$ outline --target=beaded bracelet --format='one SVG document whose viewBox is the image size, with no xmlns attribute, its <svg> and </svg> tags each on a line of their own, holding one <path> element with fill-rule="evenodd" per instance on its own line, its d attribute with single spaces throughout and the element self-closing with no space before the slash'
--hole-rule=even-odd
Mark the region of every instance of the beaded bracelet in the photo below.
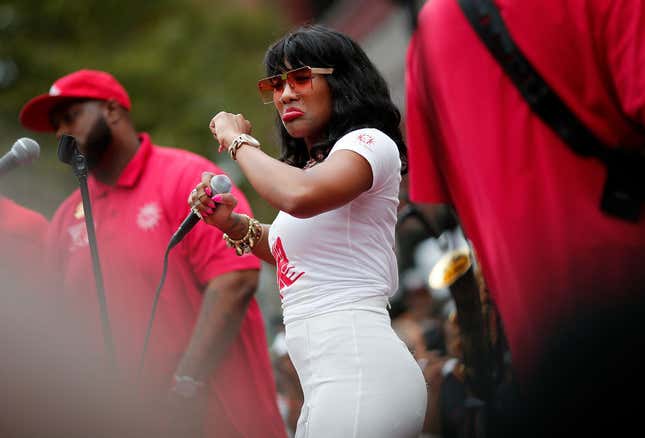
<svg viewBox="0 0 645 438">
<path fill-rule="evenodd" d="M 228 247 L 235 249 L 237 255 L 240 256 L 251 252 L 252 248 L 260 241 L 263 233 L 263 227 L 259 221 L 244 214 L 239 215 L 245 217 L 248 219 L 248 227 L 245 236 L 237 240 L 231 239 L 226 233 L 222 235 Z"/>
</svg>

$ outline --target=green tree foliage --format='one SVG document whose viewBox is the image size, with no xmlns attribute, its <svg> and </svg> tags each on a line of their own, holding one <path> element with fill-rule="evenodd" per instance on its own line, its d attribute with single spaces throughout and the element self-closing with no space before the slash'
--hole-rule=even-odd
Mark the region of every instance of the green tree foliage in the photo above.
<svg viewBox="0 0 645 438">
<path fill-rule="evenodd" d="M 263 141 L 263 148 L 270 154 L 277 154 L 274 109 L 261 104 L 256 89 L 256 80 L 263 75 L 262 58 L 268 45 L 283 34 L 288 27 L 272 6 L 242 7 L 236 2 L 221 0 L 147 0 L 137 1 L 115 0 L 17 0 L 0 4 L 0 127 L 1 153 L 5 152 L 18 137 L 27 136 L 35 139 L 41 144 L 41 159 L 30 166 L 15 171 L 0 180 L 0 191 L 49 217 L 62 199 L 78 185 L 69 168 L 56 160 L 57 143 L 53 135 L 28 133 L 18 122 L 19 110 L 29 98 L 47 91 L 56 78 L 80 68 L 102 69 L 113 73 L 126 87 L 133 102 L 132 115 L 139 130 L 149 132 L 156 143 L 192 150 L 213 160 L 233 173 L 236 168 L 225 155 L 216 154 L 216 145 L 207 127 L 210 117 L 221 110 L 243 113 L 253 123 L 255 135 Z M 270 221 L 275 213 L 244 180 L 237 180 L 250 199 L 256 213 L 262 220 Z"/>
</svg>

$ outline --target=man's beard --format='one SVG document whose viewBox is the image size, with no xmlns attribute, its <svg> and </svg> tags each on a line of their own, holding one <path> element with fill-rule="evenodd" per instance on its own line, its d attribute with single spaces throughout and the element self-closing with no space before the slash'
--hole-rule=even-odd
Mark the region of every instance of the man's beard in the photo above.
<svg viewBox="0 0 645 438">
<path fill-rule="evenodd" d="M 103 117 L 99 117 L 91 128 L 86 141 L 85 152 L 87 162 L 89 170 L 93 170 L 100 166 L 101 161 L 112 142 L 112 134 L 110 129 Z"/>
</svg>

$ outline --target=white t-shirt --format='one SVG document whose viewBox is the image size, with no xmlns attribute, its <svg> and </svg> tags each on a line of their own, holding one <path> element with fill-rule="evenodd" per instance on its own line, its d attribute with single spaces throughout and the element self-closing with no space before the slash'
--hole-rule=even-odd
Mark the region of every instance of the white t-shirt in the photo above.
<svg viewBox="0 0 645 438">
<path fill-rule="evenodd" d="M 284 212 L 279 212 L 269 231 L 269 242 L 275 261 L 285 323 L 343 308 L 364 298 L 393 296 L 398 287 L 398 271 L 394 247 L 401 165 L 398 149 L 394 141 L 380 130 L 367 128 L 353 131 L 342 137 L 332 148 L 329 155 L 339 150 L 350 150 L 359 154 L 369 162 L 372 170 L 373 180 L 371 188 L 347 204 L 339 208 L 305 219 L 296 218 Z"/>
</svg>

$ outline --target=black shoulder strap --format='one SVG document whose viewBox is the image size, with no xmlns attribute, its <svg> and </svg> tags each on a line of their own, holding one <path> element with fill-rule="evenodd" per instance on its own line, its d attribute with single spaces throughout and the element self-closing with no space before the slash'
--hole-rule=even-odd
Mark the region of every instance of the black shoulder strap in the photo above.
<svg viewBox="0 0 645 438">
<path fill-rule="evenodd" d="M 467 19 L 482 41 L 517 88 L 535 114 L 541 118 L 576 154 L 587 157 L 596 157 L 606 164 L 608 173 L 601 201 L 601 209 L 607 213 L 631 221 L 638 221 L 645 190 L 645 158 L 641 151 L 607 146 L 594 135 L 574 114 L 540 76 L 513 41 L 497 8 L 491 0 L 457 0 Z"/>
</svg>

